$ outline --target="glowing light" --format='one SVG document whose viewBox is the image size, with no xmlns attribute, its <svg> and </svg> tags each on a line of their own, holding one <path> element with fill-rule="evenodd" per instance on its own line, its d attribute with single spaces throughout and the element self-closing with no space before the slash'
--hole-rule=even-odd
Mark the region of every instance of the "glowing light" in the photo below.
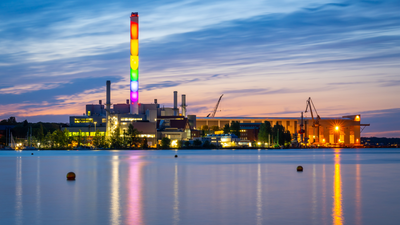
<svg viewBox="0 0 400 225">
<path fill-rule="evenodd" d="M 131 38 L 130 43 L 130 77 L 131 82 L 130 84 L 131 94 L 130 92 L 131 102 L 131 107 L 130 109 L 132 114 L 137 114 L 138 96 L 138 91 L 139 87 L 138 82 L 138 75 L 139 59 L 138 55 L 139 47 L 138 37 L 139 33 L 138 22 L 138 13 L 131 13 L 130 22 L 130 34 Z"/>
<path fill-rule="evenodd" d="M 132 56 L 136 56 L 138 55 L 139 47 L 138 39 L 131 39 L 131 43 L 130 41 L 131 47 L 131 54 Z"/>
<path fill-rule="evenodd" d="M 355 121 L 360 121 L 360 116 L 358 114 L 355 118 Z"/>
<path fill-rule="evenodd" d="M 138 90 L 138 82 L 136 81 L 131 81 L 130 85 L 132 93 L 133 92 L 137 92 Z"/>
<path fill-rule="evenodd" d="M 137 102 L 138 98 L 138 92 L 131 92 L 131 102 Z"/>
<path fill-rule="evenodd" d="M 337 132 L 339 130 L 339 126 L 336 126 L 335 129 Z"/>
<path fill-rule="evenodd" d="M 133 22 L 132 20 L 131 25 L 131 39 L 138 39 L 138 24 L 137 22 Z"/>
<path fill-rule="evenodd" d="M 130 65 L 132 70 L 137 70 L 139 65 L 139 57 L 137 56 L 132 56 L 131 54 L 130 59 Z"/>
<path fill-rule="evenodd" d="M 131 68 L 130 73 L 131 82 L 132 81 L 137 81 L 138 79 L 138 70 L 132 70 Z"/>
<path fill-rule="evenodd" d="M 171 143 L 171 147 L 178 147 L 178 140 L 173 140 Z"/>
<path fill-rule="evenodd" d="M 356 139 L 357 144 L 359 141 L 359 139 Z"/>
</svg>

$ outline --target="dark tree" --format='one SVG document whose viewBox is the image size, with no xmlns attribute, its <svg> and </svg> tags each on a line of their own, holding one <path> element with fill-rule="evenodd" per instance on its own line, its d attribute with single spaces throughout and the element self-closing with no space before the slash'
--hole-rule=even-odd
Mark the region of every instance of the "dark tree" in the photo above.
<svg viewBox="0 0 400 225">
<path fill-rule="evenodd" d="M 231 132 L 237 136 L 238 137 L 240 137 L 240 125 L 239 121 L 232 121 L 230 128 L 231 128 Z"/>
<path fill-rule="evenodd" d="M 261 124 L 260 129 L 258 135 L 258 141 L 263 142 L 265 142 L 264 143 L 269 141 L 269 135 L 271 135 L 272 129 L 271 125 L 269 121 L 265 121 L 265 122 Z"/>
<path fill-rule="evenodd" d="M 138 147 L 138 146 L 141 142 L 141 141 L 138 136 L 141 133 L 131 124 L 130 123 L 128 130 L 129 147 Z"/>
<path fill-rule="evenodd" d="M 144 137 L 142 140 L 142 146 L 141 144 L 142 149 L 148 149 L 148 141 L 147 137 Z"/>
<path fill-rule="evenodd" d="M 112 134 L 110 138 L 111 146 L 112 148 L 117 149 L 122 147 L 122 139 L 120 134 L 120 130 L 119 127 L 117 127 Z"/>
<path fill-rule="evenodd" d="M 197 139 L 193 141 L 194 146 L 201 146 L 202 144 L 202 142 L 198 139 Z"/>
<path fill-rule="evenodd" d="M 225 124 L 224 128 L 223 129 L 224 134 L 229 134 L 231 129 L 230 128 L 229 124 Z"/>
<path fill-rule="evenodd" d="M 171 140 L 169 138 L 165 137 L 163 139 L 162 137 L 161 143 L 161 147 L 164 149 L 170 148 Z"/>
<path fill-rule="evenodd" d="M 284 145 L 285 141 L 285 130 L 283 126 L 278 124 L 276 124 L 272 129 L 272 135 L 274 139 L 274 142 L 278 145 Z"/>
</svg>

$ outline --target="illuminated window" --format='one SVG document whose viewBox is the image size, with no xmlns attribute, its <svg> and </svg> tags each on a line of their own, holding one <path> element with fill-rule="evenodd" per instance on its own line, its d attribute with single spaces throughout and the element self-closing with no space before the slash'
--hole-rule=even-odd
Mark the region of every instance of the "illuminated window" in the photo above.
<svg viewBox="0 0 400 225">
<path fill-rule="evenodd" d="M 89 117 L 91 115 L 91 111 L 88 111 L 87 114 Z"/>
<path fill-rule="evenodd" d="M 354 144 L 354 135 L 350 135 L 350 144 Z"/>
<path fill-rule="evenodd" d="M 154 138 L 155 136 L 155 134 L 140 134 L 139 137 L 145 138 L 143 137 L 150 138 Z"/>
<path fill-rule="evenodd" d="M 106 118 L 102 118 L 102 123 L 106 123 L 107 121 L 107 119 Z"/>
<path fill-rule="evenodd" d="M 131 118 L 127 117 L 129 118 L 121 118 L 121 121 L 135 121 L 142 120 L 142 118 Z"/>
<path fill-rule="evenodd" d="M 74 123 L 93 123 L 93 118 L 74 118 Z"/>
</svg>

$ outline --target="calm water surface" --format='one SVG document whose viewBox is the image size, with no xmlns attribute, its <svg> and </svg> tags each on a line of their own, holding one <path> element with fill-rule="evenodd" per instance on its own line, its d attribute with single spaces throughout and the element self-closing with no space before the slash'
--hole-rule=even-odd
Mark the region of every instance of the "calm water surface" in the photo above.
<svg viewBox="0 0 400 225">
<path fill-rule="evenodd" d="M 308 149 L 306 150 L 220 150 L 138 151 L 0 151 L 0 224 L 211 224 L 314 224 L 318 225 L 331 224 L 400 224 L 400 149 Z M 66 181 L 66 173 L 73 171 L 78 175 L 75 181 Z M 298 165 L 304 166 L 304 172 L 295 172 Z M 173 158 L 176 153 L 179 157 Z"/>
</svg>

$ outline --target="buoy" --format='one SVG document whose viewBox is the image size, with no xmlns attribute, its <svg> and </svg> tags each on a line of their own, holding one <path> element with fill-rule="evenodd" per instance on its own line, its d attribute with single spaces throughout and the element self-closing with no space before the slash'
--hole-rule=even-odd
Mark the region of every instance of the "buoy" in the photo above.
<svg viewBox="0 0 400 225">
<path fill-rule="evenodd" d="M 175 158 L 179 157 L 177 156 L 179 155 L 175 155 Z"/>
<path fill-rule="evenodd" d="M 67 180 L 75 180 L 76 175 L 75 174 L 74 172 L 69 172 L 66 177 L 67 177 Z"/>
<path fill-rule="evenodd" d="M 34 155 L 32 152 L 31 155 Z"/>
<path fill-rule="evenodd" d="M 298 172 L 302 172 L 303 171 L 303 167 L 302 166 L 298 166 L 297 169 Z"/>
</svg>

